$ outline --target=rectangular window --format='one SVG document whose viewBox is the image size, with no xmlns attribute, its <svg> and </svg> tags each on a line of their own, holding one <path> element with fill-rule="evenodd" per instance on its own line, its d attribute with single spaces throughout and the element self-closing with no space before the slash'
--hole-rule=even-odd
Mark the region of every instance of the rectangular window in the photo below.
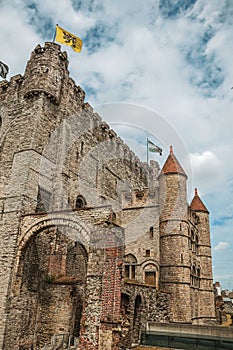
<svg viewBox="0 0 233 350">
<path fill-rule="evenodd" d="M 154 235 L 154 228 L 152 227 L 150 227 L 150 239 L 153 239 Z"/>
<path fill-rule="evenodd" d="M 145 253 L 146 257 L 150 257 L 150 250 L 146 250 L 146 255 Z"/>
</svg>

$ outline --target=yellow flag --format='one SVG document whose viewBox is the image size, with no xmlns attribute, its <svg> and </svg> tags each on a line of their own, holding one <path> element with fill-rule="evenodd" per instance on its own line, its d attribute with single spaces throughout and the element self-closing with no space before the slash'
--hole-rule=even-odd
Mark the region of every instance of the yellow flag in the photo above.
<svg viewBox="0 0 233 350">
<path fill-rule="evenodd" d="M 81 52 L 82 46 L 82 40 L 78 37 L 65 30 L 57 25 L 56 26 L 56 35 L 55 40 L 58 42 L 72 47 L 75 52 Z"/>
</svg>

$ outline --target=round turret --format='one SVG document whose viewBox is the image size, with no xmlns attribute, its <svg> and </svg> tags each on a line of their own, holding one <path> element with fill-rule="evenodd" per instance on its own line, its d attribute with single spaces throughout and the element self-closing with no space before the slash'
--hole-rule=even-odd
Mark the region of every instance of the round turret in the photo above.
<svg viewBox="0 0 233 350">
<path fill-rule="evenodd" d="M 198 194 L 197 188 L 195 188 L 195 192 L 192 202 L 191 201 L 190 207 L 193 211 L 197 211 L 204 212 L 208 214 L 209 214 L 209 211 L 208 210 L 200 198 Z"/>
<path fill-rule="evenodd" d="M 198 230 L 199 235 L 198 250 L 198 256 L 200 267 L 200 290 L 201 294 L 200 299 L 200 307 L 199 318 L 201 322 L 206 321 L 212 322 L 215 320 L 214 293 L 213 288 L 212 265 L 212 259 L 211 248 L 210 235 L 209 216 L 209 212 L 204 204 L 198 194 L 197 188 L 195 188 L 194 196 L 190 205 L 191 212 L 192 216 L 196 219 L 196 226 Z"/>
<path fill-rule="evenodd" d="M 187 202 L 186 184 L 187 176 L 185 172 L 174 155 L 173 150 L 171 145 L 169 155 L 159 175 L 160 193 L 160 254 L 161 258 L 160 275 L 160 288 L 170 293 L 171 307 L 171 321 L 176 322 L 191 322 L 190 280 L 190 273 L 189 250 L 188 241 Z"/>
<path fill-rule="evenodd" d="M 202 201 L 198 194 L 197 188 L 195 188 L 195 193 L 191 203 L 190 206 L 191 211 L 195 213 L 197 218 L 198 218 L 197 223 L 198 228 L 199 226 L 200 236 L 200 245 L 201 250 L 204 250 L 203 253 L 205 256 L 209 256 L 211 258 L 210 236 L 209 216 L 209 212 L 208 210 Z M 210 267 L 212 271 L 212 263 Z M 202 244 L 204 248 L 201 248 Z"/>
<path fill-rule="evenodd" d="M 24 77 L 24 96 L 28 97 L 42 93 L 49 97 L 55 104 L 59 103 L 61 92 L 62 87 L 65 76 L 69 77 L 67 68 L 68 64 L 67 56 L 66 52 L 61 52 L 60 45 L 53 43 L 47 42 L 43 48 L 39 44 L 32 53 L 30 59 L 27 64 Z"/>
<path fill-rule="evenodd" d="M 159 175 L 160 193 L 160 202 L 161 220 L 177 219 L 180 220 L 183 216 L 187 217 L 187 197 L 186 184 L 187 176 L 185 172 L 179 163 L 173 152 L 172 146 L 170 146 L 170 153 Z"/>
</svg>

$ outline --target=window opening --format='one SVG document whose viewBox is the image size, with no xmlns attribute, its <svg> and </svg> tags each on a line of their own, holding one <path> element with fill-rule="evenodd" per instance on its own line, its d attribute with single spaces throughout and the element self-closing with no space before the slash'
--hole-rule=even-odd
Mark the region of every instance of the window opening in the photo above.
<svg viewBox="0 0 233 350">
<path fill-rule="evenodd" d="M 150 238 L 153 239 L 154 235 L 154 230 L 153 226 L 151 227 L 150 228 L 150 232 L 149 230 L 150 234 Z"/>
<path fill-rule="evenodd" d="M 146 257 L 150 257 L 150 250 L 146 250 Z"/>
<path fill-rule="evenodd" d="M 128 254 L 125 259 L 125 278 L 134 279 L 136 278 L 136 267 L 137 261 L 135 256 L 131 254 Z"/>
<path fill-rule="evenodd" d="M 83 196 L 79 195 L 81 196 L 77 196 L 75 206 L 76 209 L 80 209 L 85 207 L 86 206 L 86 202 Z"/>
</svg>

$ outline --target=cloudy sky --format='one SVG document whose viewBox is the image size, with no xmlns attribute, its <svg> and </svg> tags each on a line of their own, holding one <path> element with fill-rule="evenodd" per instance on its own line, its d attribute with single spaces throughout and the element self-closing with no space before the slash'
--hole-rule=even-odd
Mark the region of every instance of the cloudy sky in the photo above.
<svg viewBox="0 0 233 350">
<path fill-rule="evenodd" d="M 233 139 L 233 113 L 232 109 L 233 95 L 233 0 L 117 0 L 0 0 L 1 46 L 0 60 L 8 64 L 10 71 L 8 77 L 19 73 L 23 74 L 26 62 L 37 44 L 52 41 L 56 23 L 83 39 L 83 49 L 80 54 L 74 53 L 70 47 L 62 47 L 68 52 L 70 76 L 86 91 L 86 101 L 92 104 L 117 131 L 135 150 L 144 162 L 146 158 L 145 140 L 148 136 L 164 150 L 162 157 L 155 155 L 161 166 L 168 155 L 169 145 L 173 143 L 177 157 L 185 168 L 189 176 L 189 202 L 196 186 L 199 190 L 199 194 L 210 211 L 214 272 L 214 281 L 219 280 L 225 288 L 233 289 L 233 207 L 232 203 L 233 187 L 233 163 L 232 159 Z"/>
</svg>

